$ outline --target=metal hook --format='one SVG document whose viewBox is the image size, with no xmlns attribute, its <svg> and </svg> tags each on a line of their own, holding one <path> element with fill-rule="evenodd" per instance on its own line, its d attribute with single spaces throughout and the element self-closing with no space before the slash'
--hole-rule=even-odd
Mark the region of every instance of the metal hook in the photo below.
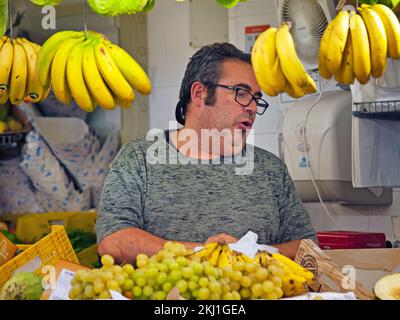
<svg viewBox="0 0 400 320">
<path fill-rule="evenodd" d="M 14 38 L 13 37 L 13 29 L 12 12 L 12 0 L 8 0 L 9 19 L 10 35 L 10 39 Z"/>
<path fill-rule="evenodd" d="M 87 0 L 83 0 L 84 14 L 83 24 L 84 28 L 84 32 L 85 40 L 87 39 L 87 25 L 88 19 L 87 4 Z"/>
</svg>

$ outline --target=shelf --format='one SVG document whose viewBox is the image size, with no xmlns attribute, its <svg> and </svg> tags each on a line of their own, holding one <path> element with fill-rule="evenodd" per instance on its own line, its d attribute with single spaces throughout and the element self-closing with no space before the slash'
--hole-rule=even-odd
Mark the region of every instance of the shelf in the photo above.
<svg viewBox="0 0 400 320">
<path fill-rule="evenodd" d="M 360 117 L 358 118 L 373 119 L 400 121 L 400 100 L 391 100 L 389 101 L 379 101 L 371 102 L 353 103 L 357 111 L 353 111 L 353 116 Z"/>
</svg>

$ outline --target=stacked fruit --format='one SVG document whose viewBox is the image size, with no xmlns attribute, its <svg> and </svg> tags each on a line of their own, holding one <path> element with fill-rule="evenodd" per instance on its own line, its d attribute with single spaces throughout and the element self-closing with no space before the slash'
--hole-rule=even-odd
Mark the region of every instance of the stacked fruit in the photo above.
<svg viewBox="0 0 400 320">
<path fill-rule="evenodd" d="M 231 290 L 228 280 L 222 277 L 222 271 L 207 262 L 192 261 L 185 256 L 192 254 L 181 244 L 167 242 L 162 250 L 152 257 L 142 254 L 137 255 L 136 268 L 129 264 L 121 266 L 114 265 L 114 261 L 111 256 L 105 255 L 100 259 L 103 265 L 101 269 L 86 270 L 78 271 L 75 275 L 69 295 L 70 299 L 110 299 L 110 290 L 121 293 L 129 299 L 145 299 L 164 300 L 169 292 L 175 287 L 179 290 L 180 295 L 187 299 L 199 299 L 203 300 L 214 299 L 240 299 L 239 293 Z"/>
<path fill-rule="evenodd" d="M 306 71 L 303 66 L 297 55 L 293 39 L 290 33 L 290 23 L 284 23 L 278 28 L 269 28 L 258 37 L 255 43 L 251 54 L 253 69 L 254 69 L 257 81 L 263 91 L 270 96 L 275 96 L 280 93 L 284 92 L 293 97 L 298 98 L 302 97 L 306 94 L 317 92 L 316 84 Z"/>
<path fill-rule="evenodd" d="M 11 39 L 4 35 L 0 40 L 0 104 L 4 104 L 9 100 L 14 105 L 20 105 L 24 100 L 27 102 L 39 102 L 45 99 L 49 92 L 41 86 L 37 78 L 36 67 L 36 63 L 40 49 L 40 46 L 23 38 Z"/>
<path fill-rule="evenodd" d="M 312 273 L 292 260 L 280 254 L 270 254 L 264 251 L 258 252 L 253 260 L 244 254 L 235 252 L 226 244 L 210 243 L 201 250 L 192 255 L 192 259 L 204 260 L 209 261 L 211 265 L 216 266 L 224 271 L 224 276 L 230 280 L 231 288 L 239 292 L 242 298 L 254 298 L 277 299 L 283 296 L 290 296 L 299 295 L 307 291 L 307 285 L 312 283 L 314 278 Z"/>
<path fill-rule="evenodd" d="M 123 49 L 107 40 L 102 34 L 92 31 L 88 31 L 87 36 L 83 32 L 69 31 L 62 31 L 53 35 L 44 43 L 38 59 L 38 78 L 42 86 L 46 88 L 51 87 L 57 99 L 65 104 L 70 104 L 72 98 L 85 111 L 92 112 L 97 105 L 108 110 L 114 109 L 118 105 L 125 108 L 129 107 L 135 98 L 134 89 L 143 94 L 149 94 L 151 90 L 151 83 L 146 73 L 136 61 Z"/>
<path fill-rule="evenodd" d="M 348 85 L 353 83 L 356 78 L 359 83 L 364 84 L 368 82 L 371 76 L 375 78 L 380 78 L 383 74 L 385 70 L 387 62 L 387 55 L 393 59 L 400 59 L 400 23 L 393 11 L 384 5 L 378 4 L 372 6 L 363 4 L 357 9 L 358 13 L 351 11 L 344 10 L 340 11 L 334 20 L 333 19 L 326 29 L 321 40 L 319 56 L 319 70 L 320 74 L 323 78 L 330 79 L 333 75 L 339 83 Z"/>
<path fill-rule="evenodd" d="M 1 133 L 10 132 L 19 132 L 23 130 L 23 126 L 21 122 L 20 122 L 13 116 L 12 115 L 10 111 L 11 111 L 10 105 L 8 103 L 0 105 L 0 135 Z"/>
</svg>

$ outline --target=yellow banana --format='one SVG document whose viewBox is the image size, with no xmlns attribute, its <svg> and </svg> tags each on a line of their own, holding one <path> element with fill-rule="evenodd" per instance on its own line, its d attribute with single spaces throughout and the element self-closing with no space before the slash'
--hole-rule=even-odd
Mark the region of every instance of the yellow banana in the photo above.
<svg viewBox="0 0 400 320">
<path fill-rule="evenodd" d="M 118 105 L 122 108 L 125 109 L 129 109 L 132 105 L 133 102 L 135 98 L 135 95 L 134 98 L 131 100 L 122 100 L 117 97 L 114 97 L 117 105 Z"/>
<path fill-rule="evenodd" d="M 26 39 L 22 38 L 18 38 L 17 41 L 24 49 L 26 55 L 28 71 L 28 75 L 27 86 L 25 95 L 24 100 L 26 103 L 37 102 L 38 99 L 43 89 L 43 88 L 38 80 L 36 69 L 37 57 L 37 53 L 33 46 Z"/>
<path fill-rule="evenodd" d="M 51 79 L 51 75 L 52 63 L 55 55 L 59 48 L 67 39 L 74 38 L 78 38 L 83 37 L 84 33 L 75 31 L 61 31 L 51 36 L 43 45 L 40 51 L 38 59 L 38 74 L 39 80 L 42 86 L 46 88 L 50 87 Z"/>
<path fill-rule="evenodd" d="M 6 41 L 7 41 L 8 37 L 6 36 L 2 36 L 0 39 L 0 51 L 1 49 L 1 48 Z"/>
<path fill-rule="evenodd" d="M 271 87 L 266 78 L 266 74 L 268 71 L 266 68 L 265 63 L 261 56 L 260 46 L 262 45 L 264 33 L 262 33 L 256 40 L 252 50 L 251 57 L 252 64 L 255 75 L 257 82 L 264 93 L 272 97 L 277 95 L 278 93 Z"/>
<path fill-rule="evenodd" d="M 254 259 L 252 259 L 246 255 L 242 253 L 243 254 L 240 254 L 241 259 L 245 262 L 248 263 L 254 263 Z"/>
<path fill-rule="evenodd" d="M 289 30 L 289 25 L 285 23 L 278 29 L 276 40 L 276 46 L 278 55 L 282 70 L 287 80 L 293 85 L 297 86 L 303 91 L 314 92 L 317 90 L 314 81 L 307 76 L 308 75 L 297 55 L 295 48 L 294 42 Z"/>
<path fill-rule="evenodd" d="M 112 110 L 116 108 L 116 103 L 111 92 L 105 83 L 99 71 L 97 66 L 92 43 L 91 43 L 83 49 L 83 73 L 85 81 L 87 85 L 92 96 L 98 105 L 107 110 Z"/>
<path fill-rule="evenodd" d="M 218 245 L 216 249 L 211 253 L 211 255 L 208 260 L 213 266 L 217 266 L 219 257 L 220 257 L 221 252 L 223 248 L 223 246 L 222 245 Z"/>
<path fill-rule="evenodd" d="M 308 270 L 289 258 L 283 255 L 279 254 L 275 253 L 277 254 L 272 254 L 272 257 L 278 260 L 285 265 L 295 274 L 304 278 L 307 282 L 308 283 L 312 283 L 314 279 L 314 276 L 312 272 Z"/>
<path fill-rule="evenodd" d="M 350 32 L 352 41 L 353 49 L 353 67 L 355 76 L 359 83 L 364 84 L 368 82 L 370 77 L 371 69 L 371 56 L 370 51 L 369 38 L 367 30 L 363 20 L 360 15 L 356 14 L 351 14 L 350 23 Z"/>
<path fill-rule="evenodd" d="M 271 87 L 277 92 L 282 92 L 287 80 L 286 80 L 285 76 L 282 71 L 276 50 L 276 39 L 278 28 L 268 28 L 264 33 L 263 40 L 260 46 L 260 53 L 259 58 L 263 59 L 266 68 L 265 73 L 266 80 Z"/>
<path fill-rule="evenodd" d="M 41 84 L 39 80 L 39 75 L 37 69 L 37 60 L 36 62 L 35 71 L 36 83 L 35 85 L 37 89 L 37 95 L 34 93 L 29 95 L 24 98 L 24 101 L 28 103 L 37 103 L 42 101 L 46 99 L 51 89 L 50 85 L 49 88 L 45 89 Z M 37 58 L 38 58 L 40 52 L 41 46 L 24 38 L 21 40 L 28 43 L 32 46 L 35 51 Z"/>
<path fill-rule="evenodd" d="M 306 292 L 307 290 L 306 282 L 304 278 L 300 276 L 293 274 L 289 275 L 285 275 L 282 280 L 282 289 L 285 296 L 288 297 L 299 295 Z"/>
<path fill-rule="evenodd" d="M 346 10 L 341 10 L 337 15 L 333 21 L 332 20 L 333 26 L 329 38 L 328 50 L 326 55 L 327 59 L 327 67 L 331 74 L 336 74 L 340 68 L 343 57 L 343 54 L 348 36 L 349 31 L 350 13 Z"/>
<path fill-rule="evenodd" d="M 102 41 L 98 41 L 94 46 L 94 52 L 98 68 L 100 72 L 104 79 L 115 95 L 119 98 L 123 100 L 132 100 L 134 95 L 133 91 L 130 85 L 124 77 L 112 58 L 107 49 L 105 45 Z"/>
<path fill-rule="evenodd" d="M 218 262 L 218 268 L 223 269 L 223 268 L 231 266 L 231 264 L 227 251 L 227 245 L 224 245 L 222 249 L 222 251 L 219 257 Z"/>
<path fill-rule="evenodd" d="M 3 90 L 5 91 L 0 91 L 0 104 L 4 104 L 8 101 L 9 97 L 8 90 Z"/>
<path fill-rule="evenodd" d="M 152 87 L 149 77 L 140 65 L 136 61 L 132 56 L 128 54 L 125 50 L 118 46 L 109 42 L 106 42 L 107 47 L 108 51 L 112 58 L 115 63 L 123 75 L 132 87 L 139 92 L 147 95 L 151 93 Z"/>
<path fill-rule="evenodd" d="M 53 62 L 51 68 L 51 85 L 54 93 L 57 99 L 64 104 L 69 105 L 72 99 L 68 84 L 67 77 L 67 61 L 73 47 L 79 43 L 83 42 L 84 38 L 72 38 L 64 41 L 59 47 L 54 57 Z"/>
<path fill-rule="evenodd" d="M 337 81 L 342 84 L 349 85 L 354 83 L 353 57 L 353 48 L 352 43 L 351 34 L 349 34 L 345 49 L 343 56 L 342 64 L 338 72 L 335 76 L 336 81 Z"/>
<path fill-rule="evenodd" d="M 15 39 L 13 40 L 14 52 L 10 83 L 9 96 L 10 102 L 15 105 L 19 105 L 24 100 L 27 83 L 27 78 L 28 72 L 27 65 L 27 61 L 24 49 L 21 45 L 17 43 Z"/>
<path fill-rule="evenodd" d="M 378 14 L 382 21 L 384 25 L 387 36 L 388 42 L 388 48 L 389 56 L 394 59 L 400 59 L 400 24 L 398 19 L 392 10 L 386 6 L 381 4 L 377 4 L 369 7 Z"/>
<path fill-rule="evenodd" d="M 294 98 L 300 98 L 304 96 L 305 94 L 305 92 L 296 86 L 288 82 L 285 87 L 284 90 L 288 95 Z"/>
<path fill-rule="evenodd" d="M 68 57 L 67 66 L 67 80 L 71 95 L 79 106 L 79 107 L 87 112 L 91 112 L 95 110 L 96 105 L 88 89 L 84 79 L 82 67 L 82 55 L 84 47 L 88 45 L 87 42 L 83 42 L 76 45 L 71 51 Z"/>
<path fill-rule="evenodd" d="M 371 56 L 371 72 L 372 76 L 376 78 L 380 78 L 383 74 L 385 70 L 386 66 L 387 58 L 387 38 L 385 28 L 378 14 L 374 11 L 366 7 L 359 7 L 358 10 L 362 17 L 367 29 L 369 37 Z"/>
<path fill-rule="evenodd" d="M 12 44 L 10 39 L 7 39 L 7 40 L 3 45 L 0 51 L 0 92 L 3 91 L 7 90 L 9 87 L 10 79 L 10 75 L 12 67 L 13 60 L 14 54 L 14 48 Z"/>
<path fill-rule="evenodd" d="M 326 79 L 330 79 L 332 77 L 332 73 L 329 70 L 327 66 L 327 55 L 329 48 L 329 43 L 330 35 L 334 25 L 333 21 L 331 21 L 327 27 L 324 32 L 321 40 L 318 59 L 319 71 L 320 76 Z"/>
</svg>

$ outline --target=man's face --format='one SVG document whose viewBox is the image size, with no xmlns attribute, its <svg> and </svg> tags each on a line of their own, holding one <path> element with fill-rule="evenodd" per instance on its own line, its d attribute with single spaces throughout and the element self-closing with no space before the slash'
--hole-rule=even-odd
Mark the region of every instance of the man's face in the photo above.
<svg viewBox="0 0 400 320">
<path fill-rule="evenodd" d="M 243 106 L 236 101 L 236 91 L 217 86 L 215 93 L 215 103 L 211 106 L 204 106 L 204 114 L 202 128 L 216 129 L 220 132 L 227 132 L 220 139 L 220 147 L 217 151 L 218 146 L 212 144 L 213 153 L 217 153 L 228 156 L 229 155 L 240 153 L 246 141 L 249 131 L 252 127 L 256 117 L 257 106 L 254 100 L 246 107 Z M 248 91 L 258 98 L 262 96 L 261 90 L 257 82 L 251 65 L 240 60 L 228 60 L 223 63 L 221 75 L 218 84 L 242 88 Z"/>
</svg>

